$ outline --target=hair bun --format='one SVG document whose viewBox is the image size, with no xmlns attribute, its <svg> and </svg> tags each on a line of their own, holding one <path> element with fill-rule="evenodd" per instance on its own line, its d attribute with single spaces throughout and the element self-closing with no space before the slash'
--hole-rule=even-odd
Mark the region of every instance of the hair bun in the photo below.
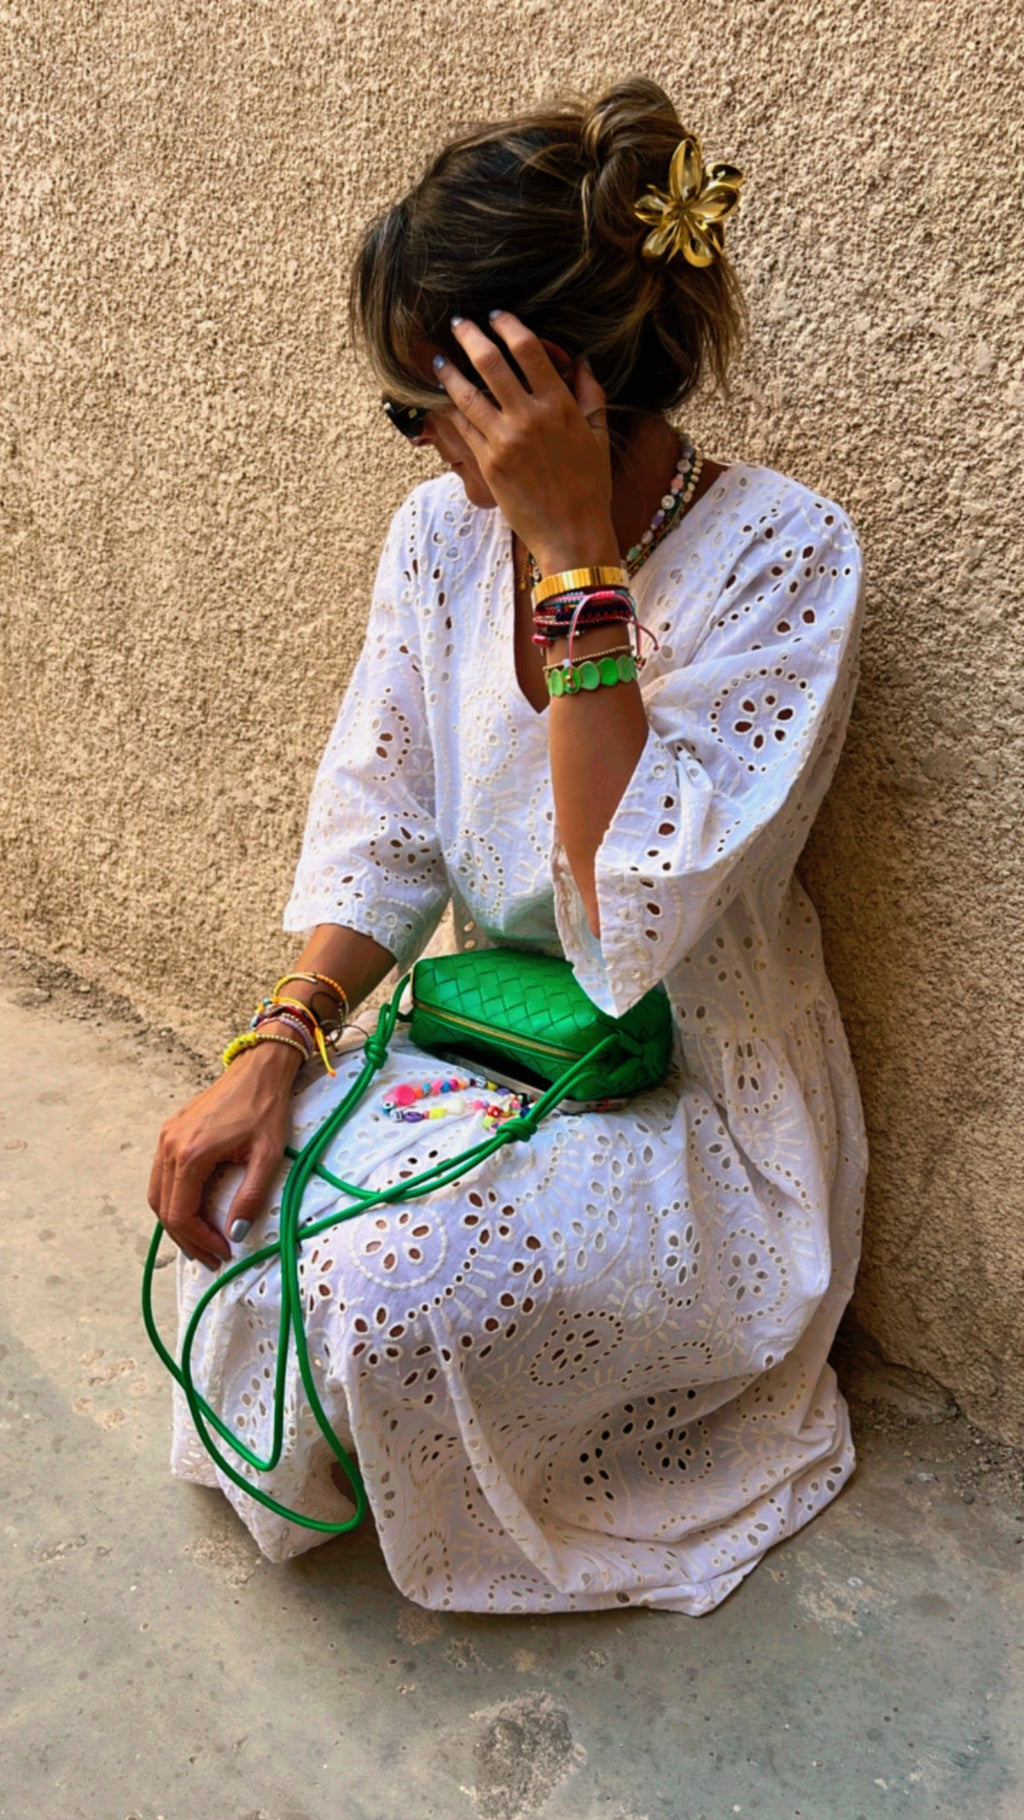
<svg viewBox="0 0 1024 1820">
<path fill-rule="evenodd" d="M 614 156 L 628 152 L 643 153 L 653 132 L 659 139 L 667 133 L 674 140 L 680 136 L 682 127 L 673 104 L 664 90 L 653 81 L 645 78 L 634 78 L 615 85 L 595 100 L 584 115 L 581 125 L 581 143 L 585 158 L 596 169 Z"/>
<path fill-rule="evenodd" d="M 466 356 L 450 330 L 453 314 L 483 322 L 496 303 L 514 312 L 540 337 L 575 357 L 586 355 L 617 419 L 676 409 L 707 376 L 722 384 L 743 326 L 742 299 L 728 259 L 718 256 L 721 225 L 740 176 L 729 167 L 713 165 L 693 192 L 693 166 L 672 159 L 692 143 L 664 89 L 640 76 L 609 87 L 592 100 L 577 95 L 549 101 L 511 119 L 473 125 L 442 146 L 413 190 L 365 229 L 352 278 L 352 323 L 368 349 L 382 387 L 392 398 L 430 410 L 438 404 L 438 388 L 423 367 L 423 344 L 435 344 L 458 364 Z M 715 255 L 701 266 L 691 256 L 695 247 Z M 692 230 L 694 245 L 679 238 Z"/>
<path fill-rule="evenodd" d="M 664 183 L 671 157 L 684 131 L 673 103 L 663 89 L 652 80 L 637 77 L 615 85 L 598 97 L 581 117 L 580 148 L 587 173 L 584 179 L 584 205 L 589 228 L 596 236 L 624 250 L 637 247 L 643 233 L 633 209 L 638 196 L 649 184 Z"/>
</svg>

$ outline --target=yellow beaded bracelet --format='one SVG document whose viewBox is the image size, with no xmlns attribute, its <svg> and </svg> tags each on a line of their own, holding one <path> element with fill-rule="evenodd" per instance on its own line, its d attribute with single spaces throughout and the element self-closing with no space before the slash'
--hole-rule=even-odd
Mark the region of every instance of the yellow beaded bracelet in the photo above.
<svg viewBox="0 0 1024 1820">
<path fill-rule="evenodd" d="M 306 1051 L 303 1045 L 295 1039 L 268 1032 L 248 1031 L 234 1038 L 224 1051 L 221 1059 L 224 1069 L 228 1068 L 233 1060 L 244 1051 L 264 1042 L 272 1042 L 291 1047 L 302 1056 L 303 1061 L 307 1060 Z"/>
</svg>

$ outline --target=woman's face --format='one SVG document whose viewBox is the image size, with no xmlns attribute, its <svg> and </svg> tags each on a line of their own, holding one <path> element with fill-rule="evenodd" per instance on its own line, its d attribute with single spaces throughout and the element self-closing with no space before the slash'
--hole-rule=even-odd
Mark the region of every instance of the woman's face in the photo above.
<svg viewBox="0 0 1024 1820">
<path fill-rule="evenodd" d="M 495 509 L 496 503 L 484 481 L 474 454 L 457 428 L 451 421 L 452 405 L 443 403 L 427 414 L 420 435 L 412 440 L 415 447 L 434 446 L 443 462 L 461 479 L 469 502 L 484 509 Z M 414 361 L 419 374 L 432 389 L 437 385 L 437 377 L 432 364 L 433 356 L 440 351 L 436 345 L 423 338 L 418 338 L 414 350 Z"/>
<path fill-rule="evenodd" d="M 436 448 L 443 461 L 461 479 L 469 503 L 484 509 L 494 509 L 497 503 L 482 477 L 475 455 L 451 419 L 451 406 L 445 406 L 429 412 L 415 446 L 431 446 Z"/>
</svg>

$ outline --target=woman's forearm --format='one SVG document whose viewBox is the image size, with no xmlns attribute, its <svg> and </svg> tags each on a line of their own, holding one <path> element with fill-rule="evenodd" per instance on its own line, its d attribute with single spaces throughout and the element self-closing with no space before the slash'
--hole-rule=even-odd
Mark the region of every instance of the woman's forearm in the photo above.
<svg viewBox="0 0 1024 1820">
<path fill-rule="evenodd" d="M 635 681 L 550 699 L 549 706 L 549 750 L 556 819 L 565 854 L 584 903 L 592 933 L 601 935 L 595 880 L 595 856 L 646 745 L 648 723 L 639 686 Z M 598 628 L 574 639 L 574 657 L 626 643 L 625 627 Z M 567 641 L 561 640 L 551 650 L 550 659 L 556 661 L 567 655 Z"/>
<path fill-rule="evenodd" d="M 212 1271 L 232 1258 L 229 1240 L 242 1238 L 264 1205 L 280 1166 L 289 1128 L 288 1101 L 303 1058 L 288 1026 L 271 1023 L 263 1027 L 289 1037 L 289 1043 L 263 1042 L 243 1050 L 222 1075 L 164 1124 L 151 1171 L 148 1193 L 149 1204 L 176 1243 Z M 392 954 L 371 939 L 339 925 L 318 925 L 293 965 L 296 972 L 320 973 L 342 985 L 352 1006 L 370 993 L 394 964 Z M 216 1165 L 228 1161 L 246 1164 L 243 1179 L 234 1197 L 222 1228 L 203 1207 L 204 1190 Z M 321 989 L 316 981 L 289 980 L 286 994 L 308 1004 Z M 316 1016 L 330 1016 L 331 998 L 317 998 Z"/>
<path fill-rule="evenodd" d="M 304 949 L 293 965 L 296 972 L 318 972 L 342 985 L 352 1010 L 376 988 L 395 964 L 394 956 L 372 938 L 340 925 L 322 924 L 315 927 Z M 288 987 L 288 992 L 307 1001 L 316 988 L 306 982 L 294 981 Z"/>
<path fill-rule="evenodd" d="M 322 924 L 315 927 L 302 951 L 288 970 L 298 973 L 319 973 L 344 988 L 350 1009 L 354 1008 L 373 991 L 395 964 L 393 955 L 374 940 L 346 927 L 332 924 Z M 265 1043 L 246 1051 L 231 1065 L 235 1067 L 255 1067 L 291 1082 L 301 1064 L 301 1057 L 284 1045 Z M 283 990 L 283 994 L 309 1005 L 316 997 L 316 1013 L 324 1016 L 328 1011 L 328 1001 L 315 982 L 293 979 Z M 292 1034 L 285 1026 L 281 1026 L 281 1034 Z M 271 1020 L 264 1028 L 276 1028 Z"/>
</svg>

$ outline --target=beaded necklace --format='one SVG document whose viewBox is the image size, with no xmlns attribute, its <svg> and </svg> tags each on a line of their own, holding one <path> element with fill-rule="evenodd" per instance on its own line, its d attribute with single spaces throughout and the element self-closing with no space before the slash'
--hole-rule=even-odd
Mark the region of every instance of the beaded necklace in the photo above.
<svg viewBox="0 0 1024 1820">
<path fill-rule="evenodd" d="M 627 553 L 624 565 L 631 579 L 657 546 L 672 529 L 692 500 L 704 463 L 689 438 L 680 433 L 680 452 L 674 476 L 667 492 L 661 498 L 650 525 Z M 528 552 L 519 583 L 523 588 L 536 586 L 542 577 L 531 552 Z"/>
</svg>

